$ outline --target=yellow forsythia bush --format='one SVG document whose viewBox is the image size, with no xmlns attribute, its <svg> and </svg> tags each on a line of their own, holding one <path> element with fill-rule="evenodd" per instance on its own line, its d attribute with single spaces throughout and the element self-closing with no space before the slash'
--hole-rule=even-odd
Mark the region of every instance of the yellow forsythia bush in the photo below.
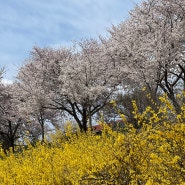
<svg viewBox="0 0 185 185">
<path fill-rule="evenodd" d="M 49 141 L 42 144 L 38 144 L 33 147 L 30 145 L 20 153 L 10 153 L 6 156 L 1 150 L 0 169 L 0 184 L 3 185 L 75 185 L 99 185 L 103 184 L 116 185 L 164 185 L 185 185 L 185 124 L 180 122 L 183 118 L 183 110 L 181 115 L 177 115 L 175 120 L 170 107 L 166 103 L 159 108 L 157 113 L 149 107 L 141 114 L 137 113 L 137 108 L 134 102 L 134 111 L 135 117 L 139 117 L 140 121 L 143 125 L 140 130 L 135 130 L 131 124 L 127 124 L 127 128 L 121 132 L 117 131 L 113 131 L 107 126 L 103 124 L 103 131 L 102 135 L 95 135 L 91 133 L 70 132 L 70 129 L 65 133 L 58 132 L 54 135 L 50 137 Z M 166 118 L 170 114 L 173 118 L 171 121 Z M 166 101 L 166 98 L 161 98 L 161 101 Z M 172 120 L 177 122 L 172 123 Z"/>
</svg>

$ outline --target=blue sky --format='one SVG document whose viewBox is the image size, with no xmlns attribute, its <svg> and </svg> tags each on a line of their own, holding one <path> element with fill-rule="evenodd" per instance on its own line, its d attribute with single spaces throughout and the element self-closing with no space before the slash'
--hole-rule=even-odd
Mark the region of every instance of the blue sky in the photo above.
<svg viewBox="0 0 185 185">
<path fill-rule="evenodd" d="M 51 46 L 55 47 L 62 46 L 66 46 L 70 45 L 71 41 L 77 41 L 83 38 L 96 38 L 100 35 L 106 36 L 107 34 L 106 28 L 110 28 L 112 24 L 118 24 L 129 16 L 129 12 L 137 4 L 141 2 L 141 0 L 0 0 L 0 67 L 5 67 L 6 71 L 4 78 L 8 80 L 13 80 L 17 73 L 19 68 L 28 57 L 29 59 L 29 54 L 35 44 L 36 45 L 42 47 Z"/>
</svg>

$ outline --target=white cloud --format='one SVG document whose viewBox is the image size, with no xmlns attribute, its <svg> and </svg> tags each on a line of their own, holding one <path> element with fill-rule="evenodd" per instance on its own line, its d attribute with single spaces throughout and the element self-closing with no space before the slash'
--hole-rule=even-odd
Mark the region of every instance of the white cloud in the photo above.
<svg viewBox="0 0 185 185">
<path fill-rule="evenodd" d="M 4 85 L 8 85 L 13 84 L 13 80 L 6 79 L 2 79 L 2 82 Z"/>
</svg>

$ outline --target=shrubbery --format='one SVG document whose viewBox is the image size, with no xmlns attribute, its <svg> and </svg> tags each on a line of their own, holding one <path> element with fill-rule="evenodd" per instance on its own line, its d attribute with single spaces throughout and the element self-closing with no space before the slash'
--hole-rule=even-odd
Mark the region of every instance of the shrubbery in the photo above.
<svg viewBox="0 0 185 185">
<path fill-rule="evenodd" d="M 183 121 L 185 117 L 184 112 L 184 105 L 182 105 L 182 114 L 176 115 L 170 103 L 165 96 L 160 98 L 162 106 L 158 106 L 155 111 L 151 107 L 147 107 L 143 113 L 138 113 L 136 103 L 133 101 L 134 109 L 133 114 L 140 124 L 142 125 L 140 129 L 134 129 L 132 124 L 126 123 L 125 129 L 112 132 L 111 128 L 103 124 L 103 130 L 102 135 L 95 135 L 90 132 L 85 133 L 81 133 L 77 131 L 71 132 L 70 125 L 67 129 L 65 133 L 58 132 L 50 137 L 49 141 L 35 146 L 30 145 L 27 149 L 20 153 L 14 154 L 10 152 L 7 156 L 1 151 L 2 158 L 0 161 L 0 184 L 6 184 L 11 185 L 15 184 L 24 185 L 35 184 L 39 185 L 52 184 L 60 185 L 80 184 L 131 184 L 137 185 L 144 184 L 161 184 L 185 184 L 185 125 Z M 125 119 L 123 115 L 120 116 Z"/>
</svg>

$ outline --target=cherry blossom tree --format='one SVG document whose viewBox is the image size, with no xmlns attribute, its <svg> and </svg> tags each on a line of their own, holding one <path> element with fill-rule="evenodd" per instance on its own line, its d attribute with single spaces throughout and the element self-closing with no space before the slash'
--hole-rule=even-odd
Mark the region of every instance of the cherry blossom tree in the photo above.
<svg viewBox="0 0 185 185">
<path fill-rule="evenodd" d="M 120 71 L 118 67 L 114 65 L 114 61 L 109 57 L 106 54 L 105 48 L 97 41 L 92 39 L 93 40 L 85 40 L 80 42 L 75 48 L 70 58 L 70 61 L 65 62 L 61 64 L 61 67 L 67 69 L 58 77 L 62 81 L 61 94 L 65 95 L 65 99 L 63 100 L 67 102 L 65 109 L 68 113 L 74 117 L 78 124 L 81 130 L 87 130 L 87 121 L 89 121 L 91 127 L 91 117 L 104 107 L 111 97 L 116 90 L 120 80 L 123 75 Z"/>
<path fill-rule="evenodd" d="M 58 127 L 57 122 L 56 120 L 59 113 L 59 111 L 51 110 L 46 107 L 52 102 L 51 99 L 53 98 L 53 94 L 56 88 L 54 88 L 56 84 L 55 77 L 55 73 L 57 73 L 57 68 L 58 67 L 54 68 L 54 65 L 49 66 L 48 62 L 43 61 L 37 62 L 37 58 L 36 53 L 42 55 L 39 51 L 38 52 L 39 48 L 35 48 L 34 58 L 36 62 L 31 62 L 33 61 L 28 62 L 25 66 L 20 69 L 19 76 L 19 82 L 16 83 L 17 87 L 17 98 L 20 102 L 19 106 L 19 110 L 22 115 L 24 115 L 28 121 L 27 128 L 31 125 L 35 125 L 36 128 L 38 124 L 40 127 L 41 140 L 44 141 L 45 137 L 46 129 L 47 125 L 46 125 L 48 122 L 53 125 L 53 126 Z M 30 134 L 34 136 L 34 131 L 29 129 Z M 51 74 L 50 69 L 53 73 Z"/>
<path fill-rule="evenodd" d="M 114 49 L 112 52 L 112 56 L 121 62 L 121 65 L 126 67 L 129 71 L 130 76 L 134 81 L 142 86 L 146 86 L 149 91 L 157 93 L 157 91 L 164 91 L 172 101 L 178 113 L 180 110 L 180 106 L 175 96 L 178 91 L 178 89 L 185 90 L 185 51 L 185 0 L 149 0 L 143 2 L 140 6 L 136 6 L 134 10 L 130 12 L 130 17 L 119 25 L 117 26 L 113 26 L 110 31 L 111 37 L 109 41 Z"/>
<path fill-rule="evenodd" d="M 2 143 L 2 147 L 3 147 L 5 153 L 11 147 L 14 153 L 14 148 L 16 140 L 20 138 L 20 135 L 22 135 L 23 127 L 22 127 L 25 121 L 24 120 L 19 113 L 18 109 L 18 105 L 16 99 L 15 101 L 13 93 L 15 89 L 14 89 L 13 85 L 5 85 L 1 84 L 0 103 L 0 139 Z"/>
</svg>

